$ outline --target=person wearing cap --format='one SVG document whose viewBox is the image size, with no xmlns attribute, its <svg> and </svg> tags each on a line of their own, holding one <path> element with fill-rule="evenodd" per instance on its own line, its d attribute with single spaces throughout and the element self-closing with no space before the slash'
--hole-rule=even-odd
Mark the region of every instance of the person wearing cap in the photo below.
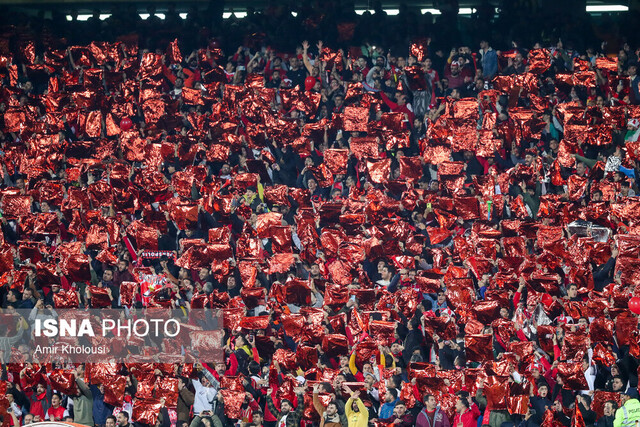
<svg viewBox="0 0 640 427">
<path fill-rule="evenodd" d="M 444 77 L 448 79 L 448 84 L 449 88 L 460 88 L 464 86 L 465 82 L 465 77 L 470 77 L 464 75 L 461 69 L 461 64 L 457 59 L 452 60 L 450 64 L 445 68 Z"/>
<path fill-rule="evenodd" d="M 640 423 L 640 403 L 637 389 L 631 388 L 621 394 L 621 402 L 622 406 L 616 411 L 613 426 L 616 427 L 625 427 L 636 426 L 639 421 Z"/>
</svg>

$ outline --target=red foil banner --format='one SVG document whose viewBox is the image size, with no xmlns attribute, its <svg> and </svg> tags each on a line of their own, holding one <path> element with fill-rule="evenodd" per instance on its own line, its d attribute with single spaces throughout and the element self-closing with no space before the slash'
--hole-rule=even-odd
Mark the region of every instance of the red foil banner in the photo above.
<svg viewBox="0 0 640 427">
<path fill-rule="evenodd" d="M 242 419 L 242 406 L 244 402 L 245 398 L 245 391 L 219 390 L 223 398 L 225 413 L 226 416 L 231 419 Z"/>
<path fill-rule="evenodd" d="M 614 57 L 613 58 L 609 57 L 599 57 L 601 58 L 596 58 L 596 68 L 603 70 L 606 70 L 612 72 L 617 72 L 618 70 L 618 58 Z"/>
<path fill-rule="evenodd" d="M 158 399 L 149 398 L 147 399 L 139 399 L 135 402 L 131 416 L 132 420 L 143 424 L 150 425 L 155 425 L 157 419 L 161 409 L 162 405 L 161 401 Z"/>
<path fill-rule="evenodd" d="M 349 156 L 349 149 L 328 149 L 324 151 L 324 163 L 329 170 L 334 174 L 346 174 L 347 170 L 347 164 Z"/>
<path fill-rule="evenodd" d="M 52 388 L 62 393 L 69 395 L 74 395 L 78 394 L 78 388 L 75 379 L 74 371 L 68 370 L 57 369 L 52 372 L 49 376 L 49 380 L 51 383 Z"/>
<path fill-rule="evenodd" d="M 621 397 L 620 393 L 597 390 L 593 394 L 592 399 L 592 403 L 591 408 L 597 415 L 598 419 L 604 415 L 603 411 L 605 403 L 610 400 L 616 402 L 619 408 L 621 405 Z"/>
<path fill-rule="evenodd" d="M 572 362 L 560 362 L 557 367 L 559 376 L 560 376 L 563 382 L 563 388 L 571 390 L 585 390 L 589 388 L 587 381 L 584 375 L 584 371 L 582 369 L 582 364 L 571 361 Z"/>
<path fill-rule="evenodd" d="M 390 176 L 391 168 L 391 159 L 381 159 L 383 160 L 371 161 L 367 161 L 367 169 L 369 173 L 370 179 L 375 183 L 379 184 L 388 182 Z"/>
<path fill-rule="evenodd" d="M 379 152 L 378 148 L 379 142 L 375 137 L 368 137 L 352 137 L 350 143 L 350 149 L 354 156 L 359 160 L 366 158 L 379 158 Z"/>
<path fill-rule="evenodd" d="M 529 409 L 529 396 L 525 395 L 520 395 L 518 396 L 510 396 L 506 398 L 507 408 L 510 414 L 526 415 Z"/>
<path fill-rule="evenodd" d="M 546 49 L 534 49 L 529 52 L 528 60 L 529 64 L 529 72 L 536 74 L 541 74 L 550 68 L 550 52 Z"/>
<path fill-rule="evenodd" d="M 181 63 L 183 58 L 178 45 L 178 41 L 176 38 L 174 41 L 170 42 L 167 48 L 166 56 L 172 64 L 179 64 Z"/>
<path fill-rule="evenodd" d="M 2 208 L 3 216 L 10 219 L 13 218 L 17 218 L 27 216 L 31 214 L 31 197 L 26 195 L 13 195 L 5 194 L 2 198 Z"/>
<path fill-rule="evenodd" d="M 369 118 L 369 109 L 362 107 L 346 107 L 342 116 L 343 122 L 343 129 L 350 132 L 354 131 L 363 132 L 367 132 L 367 125 Z"/>
<path fill-rule="evenodd" d="M 508 386 L 507 377 L 489 376 L 484 383 L 483 393 L 487 400 L 487 409 L 492 410 L 503 410 L 507 409 L 507 404 Z"/>
<path fill-rule="evenodd" d="M 104 385 L 104 399 L 105 403 L 116 406 L 121 404 L 124 399 L 125 395 L 125 389 L 127 385 L 127 377 L 123 375 L 108 375 L 100 380 L 98 384 Z"/>
<path fill-rule="evenodd" d="M 58 292 L 53 295 L 53 299 L 56 309 L 71 308 L 79 308 L 79 301 L 78 296 L 75 290 L 71 289 L 67 290 L 60 289 Z"/>
<path fill-rule="evenodd" d="M 107 290 L 109 288 L 103 288 L 95 286 L 89 286 L 88 289 L 90 293 L 91 303 L 91 308 L 100 308 L 111 307 L 112 303 Z"/>
<path fill-rule="evenodd" d="M 492 335 L 488 334 L 489 335 L 469 335 L 465 336 L 465 349 L 467 360 L 481 363 L 486 361 L 493 360 L 493 356 Z"/>
</svg>

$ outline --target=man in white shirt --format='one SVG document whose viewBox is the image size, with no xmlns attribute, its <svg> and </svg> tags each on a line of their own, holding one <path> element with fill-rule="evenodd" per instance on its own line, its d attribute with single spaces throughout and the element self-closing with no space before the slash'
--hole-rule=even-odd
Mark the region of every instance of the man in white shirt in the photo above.
<svg viewBox="0 0 640 427">
<path fill-rule="evenodd" d="M 204 411 L 213 411 L 213 404 L 215 401 L 217 395 L 219 384 L 217 380 L 213 376 L 206 368 L 202 368 L 198 375 L 200 379 L 192 381 L 195 391 L 193 409 L 194 415 L 199 415 Z"/>
</svg>

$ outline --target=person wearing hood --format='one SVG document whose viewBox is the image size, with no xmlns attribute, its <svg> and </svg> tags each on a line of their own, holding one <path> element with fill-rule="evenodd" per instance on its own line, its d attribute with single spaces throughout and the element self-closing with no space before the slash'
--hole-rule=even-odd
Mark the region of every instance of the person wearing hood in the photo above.
<svg viewBox="0 0 640 427">
<path fill-rule="evenodd" d="M 615 413 L 615 417 L 613 425 L 615 427 L 627 427 L 636 426 L 636 422 L 640 422 L 640 404 L 638 392 L 635 388 L 630 388 L 621 394 L 621 401 L 622 405 Z"/>
</svg>

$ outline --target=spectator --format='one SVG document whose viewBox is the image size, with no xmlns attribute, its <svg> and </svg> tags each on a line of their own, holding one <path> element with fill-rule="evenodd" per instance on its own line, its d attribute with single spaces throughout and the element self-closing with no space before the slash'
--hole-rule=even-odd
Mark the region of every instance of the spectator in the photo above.
<svg viewBox="0 0 640 427">
<path fill-rule="evenodd" d="M 62 402 L 62 396 L 58 393 L 53 393 L 51 397 L 51 406 L 47 410 L 44 419 L 54 421 L 62 421 L 64 418 L 69 416 L 67 409 L 61 406 Z"/>
<path fill-rule="evenodd" d="M 272 389 L 267 389 L 267 406 L 269 410 L 275 417 L 277 426 L 289 427 L 298 426 L 303 410 L 303 401 L 302 390 L 298 389 L 296 392 L 298 403 L 294 413 L 292 402 L 286 399 L 282 399 L 280 402 L 280 410 L 276 409 L 272 399 Z"/>
<path fill-rule="evenodd" d="M 596 427 L 613 427 L 614 424 L 615 414 L 618 408 L 617 402 L 613 401 L 606 401 L 603 407 L 603 415 L 598 419 L 596 423 Z"/>
<path fill-rule="evenodd" d="M 391 418 L 393 416 L 395 407 L 399 401 L 397 389 L 392 388 L 388 389 L 384 396 L 384 403 L 380 406 L 379 415 L 379 419 L 383 420 Z"/>
<path fill-rule="evenodd" d="M 453 425 L 458 426 L 461 424 L 464 427 L 472 427 L 477 425 L 477 421 L 481 414 L 479 410 L 475 404 L 472 404 L 470 408 L 468 399 L 466 398 L 459 397 L 456 403 L 456 414 L 453 421 Z"/>
<path fill-rule="evenodd" d="M 480 51 L 481 61 L 482 75 L 485 81 L 490 81 L 497 74 L 498 68 L 498 58 L 496 53 L 490 45 L 487 40 L 480 40 Z"/>
<path fill-rule="evenodd" d="M 340 427 L 347 424 L 347 418 L 345 414 L 338 413 L 338 405 L 334 402 L 329 402 L 326 408 L 322 405 L 318 397 L 318 391 L 317 386 L 314 387 L 313 402 L 314 406 L 316 410 L 320 416 L 321 420 L 321 426 L 326 427 Z"/>
<path fill-rule="evenodd" d="M 430 394 L 426 394 L 424 397 L 424 407 L 418 415 L 416 419 L 416 427 L 447 427 L 450 425 L 448 417 L 444 414 L 441 411 L 434 396 Z"/>
<path fill-rule="evenodd" d="M 80 365 L 76 369 L 74 373 L 76 382 L 78 389 L 78 394 L 73 397 L 73 421 L 76 423 L 91 426 L 94 424 L 93 408 L 93 396 L 89 388 L 85 383 L 83 379 L 85 373 L 84 366 Z"/>
<path fill-rule="evenodd" d="M 638 393 L 636 389 L 629 389 L 621 394 L 621 400 L 622 406 L 615 411 L 614 427 L 629 425 L 632 425 L 640 420 L 640 403 L 638 400 Z"/>
<path fill-rule="evenodd" d="M 348 422 L 348 427 L 364 427 L 368 425 L 369 417 L 369 412 L 359 397 L 360 392 L 356 390 L 355 392 L 352 392 L 350 396 L 345 405 L 345 409 L 346 415 Z"/>
<path fill-rule="evenodd" d="M 456 7 L 442 5 L 444 20 L 402 12 L 389 16 L 377 5 L 362 16 L 332 1 L 290 8 L 278 6 L 223 20 L 216 1 L 208 11 L 193 9 L 183 21 L 171 5 L 163 21 L 153 6 L 142 22 L 135 7 L 114 7 L 108 20 L 99 19 L 105 10 L 94 10 L 89 24 L 57 15 L 7 13 L 0 57 L 0 158 L 2 165 L 2 229 L 0 293 L 6 332 L 0 339 L 1 356 L 20 361 L 3 365 L 2 380 L 25 421 L 41 421 L 55 404 L 61 420 L 115 427 L 111 414 L 119 412 L 118 425 L 139 424 L 147 390 L 159 402 L 161 378 L 178 385 L 177 408 L 155 407 L 147 424 L 165 427 L 171 418 L 179 425 L 302 424 L 311 393 L 270 412 L 265 390 L 291 398 L 296 376 L 322 382 L 322 393 L 336 394 L 330 409 L 319 411 L 328 423 L 367 424 L 370 417 L 420 425 L 472 423 L 477 404 L 486 410 L 480 424 L 542 425 L 554 421 L 569 426 L 578 407 L 587 426 L 596 422 L 589 400 L 600 392 L 631 393 L 636 385 L 638 365 L 633 294 L 638 176 L 636 51 L 628 13 L 584 17 L 531 6 L 525 18 L 508 4 L 499 11 L 500 32 L 492 31 L 493 8 L 480 8 L 464 35 L 493 34 L 494 48 L 483 40 L 479 57 L 465 45 L 443 50 L 454 43 Z M 193 355 L 184 341 L 126 340 L 136 344 L 122 352 L 122 336 L 108 335 L 113 365 L 87 365 L 88 386 L 82 369 L 48 360 L 28 365 L 29 345 L 49 341 L 32 338 L 29 322 L 64 318 L 63 310 L 126 305 L 122 319 L 139 319 L 141 307 L 166 308 L 189 329 L 215 323 L 213 312 L 224 317 L 221 364 L 173 363 Z M 458 382 L 480 371 L 503 393 L 531 394 L 529 412 L 486 408 L 487 390 Z M 573 43 L 533 44 L 534 56 L 504 33 L 535 40 L 542 30 L 572 35 Z M 327 33 L 325 44 L 297 49 L 297 33 Z M 51 396 L 61 378 L 75 379 L 80 391 Z M 585 355 L 576 379 L 565 376 L 574 353 Z M 343 384 L 363 381 L 365 391 L 348 399 Z M 441 406 L 406 398 L 408 390 L 416 397 L 430 393 Z M 173 361 L 152 366 L 140 360 L 152 354 Z M 129 302 L 124 281 L 141 283 Z M 9 317 L 22 308 L 31 310 L 27 320 Z M 465 397 L 456 406 L 447 393 Z M 169 48 L 156 42 L 178 38 Z M 375 43 L 365 40 L 376 27 Z"/>
</svg>

